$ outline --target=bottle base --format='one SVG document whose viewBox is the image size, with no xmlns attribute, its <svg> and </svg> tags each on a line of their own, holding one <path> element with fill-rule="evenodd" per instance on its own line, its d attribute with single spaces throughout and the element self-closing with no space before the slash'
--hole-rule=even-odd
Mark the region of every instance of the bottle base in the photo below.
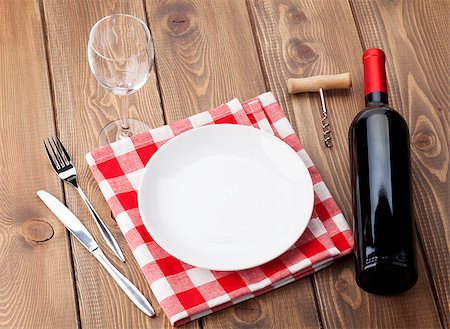
<svg viewBox="0 0 450 329">
<path fill-rule="evenodd" d="M 417 272 L 411 268 L 392 265 L 388 266 L 381 266 L 380 265 L 367 269 L 361 272 L 357 276 L 356 280 L 359 287 L 369 293 L 379 295 L 392 295 L 401 293 L 406 291 L 414 286 L 418 279 Z"/>
</svg>

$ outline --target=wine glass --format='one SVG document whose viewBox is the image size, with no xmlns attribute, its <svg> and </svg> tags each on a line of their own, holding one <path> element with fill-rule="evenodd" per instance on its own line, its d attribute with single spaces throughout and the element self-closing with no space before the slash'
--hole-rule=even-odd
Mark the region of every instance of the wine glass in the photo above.
<svg viewBox="0 0 450 329">
<path fill-rule="evenodd" d="M 129 118 L 128 96 L 142 87 L 146 82 L 153 67 L 154 59 L 154 49 L 150 31 L 143 21 L 133 16 L 124 14 L 113 14 L 98 21 L 91 29 L 88 44 L 88 58 L 90 69 L 100 85 L 119 97 L 120 111 L 120 120 L 112 121 L 102 129 L 99 138 L 100 145 L 105 145 L 131 136 L 149 130 L 148 125 L 138 120 Z"/>
</svg>

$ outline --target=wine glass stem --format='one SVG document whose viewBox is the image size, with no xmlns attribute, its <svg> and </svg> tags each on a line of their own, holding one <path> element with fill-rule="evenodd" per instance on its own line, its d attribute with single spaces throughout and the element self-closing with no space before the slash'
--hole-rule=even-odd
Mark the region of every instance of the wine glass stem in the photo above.
<svg viewBox="0 0 450 329">
<path fill-rule="evenodd" d="M 130 129 L 129 118 L 129 114 L 128 97 L 126 96 L 119 96 L 120 105 L 121 121 L 121 127 L 119 135 L 120 140 L 121 139 L 133 136 L 132 135 L 132 133 Z"/>
</svg>

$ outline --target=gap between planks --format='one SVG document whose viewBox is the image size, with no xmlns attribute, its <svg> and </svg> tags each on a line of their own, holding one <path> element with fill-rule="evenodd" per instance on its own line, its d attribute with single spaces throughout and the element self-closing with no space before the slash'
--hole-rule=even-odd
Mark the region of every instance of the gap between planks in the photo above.
<svg viewBox="0 0 450 329">
<path fill-rule="evenodd" d="M 257 36 L 257 32 L 255 24 L 256 21 L 251 9 L 251 4 L 248 2 L 252 0 L 245 0 L 247 10 L 249 17 L 253 38 L 256 46 L 256 49 L 265 85 L 266 90 L 270 92 L 270 85 L 266 67 L 265 68 L 263 57 L 261 45 Z M 315 275 L 313 274 L 308 278 L 312 287 L 316 312 L 320 328 L 324 328 L 322 313 L 320 310 L 319 299 L 317 290 L 317 286 L 315 283 Z M 286 114 L 291 122 L 295 125 L 294 121 L 291 120 L 289 110 L 287 113 L 283 110 Z"/>
<path fill-rule="evenodd" d="M 423 258 L 425 270 L 429 280 L 434 303 L 436 307 L 439 319 L 441 323 L 442 328 L 446 328 L 445 317 L 439 303 L 439 297 L 435 281 L 427 255 L 425 251 L 426 247 L 425 241 L 423 239 L 417 219 L 414 223 L 417 243 L 417 256 Z M 357 31 L 360 41 L 363 52 L 367 47 L 365 44 L 363 35 L 360 23 L 357 17 L 355 6 L 354 4 L 355 0 L 348 0 L 348 2 Z"/>
<path fill-rule="evenodd" d="M 350 8 L 357 32 L 359 40 L 360 40 L 361 46 L 361 47 L 364 51 L 366 48 L 360 25 L 356 15 L 355 13 L 355 9 L 352 0 L 348 0 L 348 3 Z"/>
<path fill-rule="evenodd" d="M 52 73 L 50 69 L 50 61 L 47 26 L 46 22 L 44 5 L 42 0 L 37 0 L 38 2 L 40 19 L 42 31 L 43 38 L 44 38 L 43 42 L 45 50 L 45 54 L 46 70 L 49 82 L 50 102 L 51 107 L 53 115 L 53 129 L 56 136 L 59 136 L 59 131 L 57 121 L 57 112 L 55 108 L 55 96 L 54 89 L 53 85 L 54 81 Z M 73 241 L 68 230 L 65 229 L 65 233 L 68 238 L 69 242 L 69 249 L 71 270 L 71 274 L 73 278 L 73 288 L 75 300 L 74 302 L 75 304 L 77 323 L 77 327 L 81 329 L 80 307 L 79 302 L 79 295 L 76 275 L 75 274 L 75 268 L 72 245 Z M 59 185 L 62 193 L 63 203 L 67 206 L 65 189 L 64 188 L 64 183 L 59 179 Z"/>
<path fill-rule="evenodd" d="M 163 94 L 160 82 L 160 75 L 159 73 L 155 49 L 154 50 L 154 57 L 153 70 L 155 71 L 156 81 L 156 85 L 159 97 L 159 100 L 162 112 L 164 125 L 168 125 L 168 120 L 165 107 L 164 108 L 163 98 Z M 142 0 L 142 3 L 144 11 L 145 18 L 145 22 L 150 32 L 152 39 L 153 44 L 153 48 L 155 48 L 152 31 L 149 20 L 149 16 L 146 3 L 146 0 Z"/>
</svg>

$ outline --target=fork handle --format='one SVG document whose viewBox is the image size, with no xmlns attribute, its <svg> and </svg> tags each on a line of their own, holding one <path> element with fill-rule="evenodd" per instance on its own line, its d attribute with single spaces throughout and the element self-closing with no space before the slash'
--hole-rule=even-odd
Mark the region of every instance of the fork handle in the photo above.
<svg viewBox="0 0 450 329">
<path fill-rule="evenodd" d="M 122 262 L 126 262 L 124 256 L 117 242 L 112 234 L 108 229 L 95 210 L 84 193 L 81 188 L 77 187 L 76 189 L 80 195 L 89 210 L 89 211 L 98 227 L 104 239 L 109 247 Z"/>
</svg>

